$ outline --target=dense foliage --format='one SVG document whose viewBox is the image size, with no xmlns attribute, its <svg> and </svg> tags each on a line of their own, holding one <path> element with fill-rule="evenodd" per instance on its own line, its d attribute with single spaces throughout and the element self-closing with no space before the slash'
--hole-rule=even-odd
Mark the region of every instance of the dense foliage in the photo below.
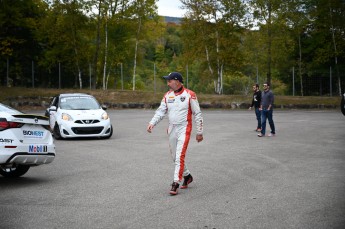
<svg viewBox="0 0 345 229">
<path fill-rule="evenodd" d="M 223 94 L 248 94 L 252 83 L 270 81 L 276 94 L 317 95 L 339 95 L 345 88 L 345 0 L 180 0 L 187 11 L 185 18 L 171 20 L 157 15 L 156 0 L 0 0 L 0 77 L 1 85 L 8 86 L 55 88 L 82 88 L 123 89 L 153 91 L 165 91 L 166 86 L 161 76 L 173 71 L 180 71 L 184 76 L 186 85 L 197 92 Z"/>
</svg>

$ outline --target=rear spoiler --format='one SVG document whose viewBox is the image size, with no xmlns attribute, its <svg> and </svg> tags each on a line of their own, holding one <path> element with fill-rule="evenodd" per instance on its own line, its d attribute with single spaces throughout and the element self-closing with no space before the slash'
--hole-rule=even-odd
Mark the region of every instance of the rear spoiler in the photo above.
<svg viewBox="0 0 345 229">
<path fill-rule="evenodd" d="M 15 118 L 13 118 L 7 121 L 22 123 L 33 124 L 45 125 L 49 125 L 49 118 L 45 116 L 38 115 L 32 114 L 19 114 L 15 115 L 11 115 Z"/>
</svg>

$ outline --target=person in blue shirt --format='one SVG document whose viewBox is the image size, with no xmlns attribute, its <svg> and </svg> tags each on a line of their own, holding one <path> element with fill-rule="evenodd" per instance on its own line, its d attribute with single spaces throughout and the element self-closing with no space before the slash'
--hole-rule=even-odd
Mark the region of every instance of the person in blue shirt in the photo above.
<svg viewBox="0 0 345 229">
<path fill-rule="evenodd" d="M 275 136 L 276 132 L 275 131 L 275 127 L 273 119 L 273 111 L 274 99 L 274 95 L 272 91 L 270 89 L 270 85 L 269 83 L 265 83 L 264 85 L 263 83 L 264 89 L 263 93 L 262 91 L 260 110 L 261 110 L 261 120 L 262 124 L 261 127 L 261 131 L 258 135 L 258 137 L 263 137 L 265 136 L 266 128 L 266 120 L 268 120 L 271 130 L 270 134 L 266 136 L 272 137 Z"/>
</svg>

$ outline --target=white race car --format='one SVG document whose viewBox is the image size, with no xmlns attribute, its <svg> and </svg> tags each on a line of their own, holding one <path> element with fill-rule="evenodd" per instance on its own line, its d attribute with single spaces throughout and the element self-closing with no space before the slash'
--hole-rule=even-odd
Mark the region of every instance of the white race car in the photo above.
<svg viewBox="0 0 345 229">
<path fill-rule="evenodd" d="M 92 95 L 81 93 L 70 93 L 68 94 L 61 94 L 53 98 L 49 107 L 46 111 L 46 116 L 49 116 L 50 127 L 56 140 L 57 139 L 68 138 L 91 137 L 110 138 L 113 133 L 113 128 L 108 115 L 106 111 L 106 107 L 102 107 Z"/>
<path fill-rule="evenodd" d="M 30 114 L 25 114 L 12 108 L 0 103 L 0 174 L 5 177 L 18 177 L 23 175 L 28 171 L 31 166 L 38 166 L 38 165 L 51 163 L 55 157 L 55 147 L 51 133 L 49 129 L 49 122 L 48 118 L 43 116 Z"/>
</svg>

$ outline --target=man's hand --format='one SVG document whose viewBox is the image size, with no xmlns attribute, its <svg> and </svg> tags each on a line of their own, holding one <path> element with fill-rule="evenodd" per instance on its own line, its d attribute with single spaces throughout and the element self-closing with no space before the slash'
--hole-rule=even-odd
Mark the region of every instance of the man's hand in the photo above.
<svg viewBox="0 0 345 229">
<path fill-rule="evenodd" d="M 201 142 L 203 139 L 203 135 L 196 135 L 196 140 L 197 142 Z"/>
<path fill-rule="evenodd" d="M 151 133 L 153 128 L 154 128 L 154 125 L 150 124 L 147 126 L 147 130 L 150 134 Z"/>
</svg>

